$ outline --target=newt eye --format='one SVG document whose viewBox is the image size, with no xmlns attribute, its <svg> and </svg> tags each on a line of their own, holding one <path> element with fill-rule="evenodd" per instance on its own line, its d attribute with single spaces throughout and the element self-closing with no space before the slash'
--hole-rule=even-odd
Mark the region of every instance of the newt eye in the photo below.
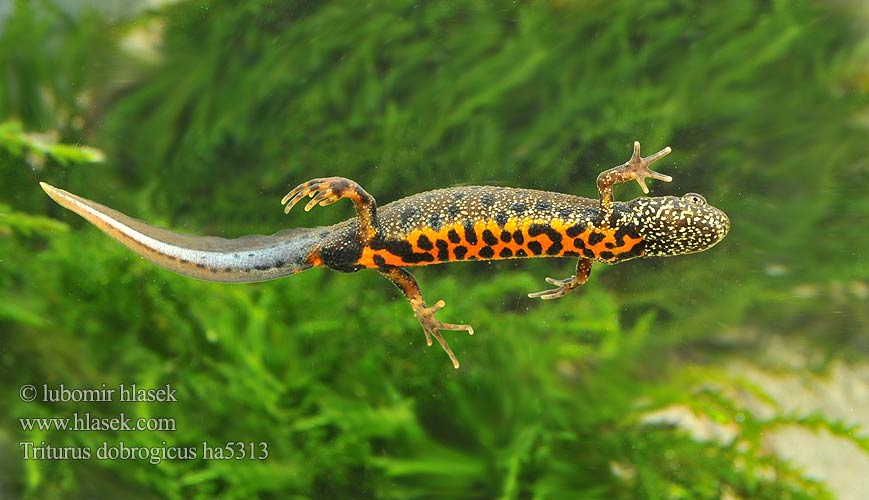
<svg viewBox="0 0 869 500">
<path fill-rule="evenodd" d="M 681 198 L 689 203 L 696 204 L 702 206 L 707 205 L 707 201 L 702 195 L 695 193 L 687 193 Z"/>
</svg>

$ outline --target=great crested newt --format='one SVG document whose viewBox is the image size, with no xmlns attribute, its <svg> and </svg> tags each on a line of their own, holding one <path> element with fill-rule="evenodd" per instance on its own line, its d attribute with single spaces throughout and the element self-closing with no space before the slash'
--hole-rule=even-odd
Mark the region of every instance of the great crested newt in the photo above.
<svg viewBox="0 0 869 500">
<path fill-rule="evenodd" d="M 394 283 L 407 298 L 430 346 L 434 337 L 458 369 L 459 363 L 439 330 L 475 331 L 470 325 L 443 323 L 434 314 L 445 305 L 441 299 L 429 307 L 408 267 L 460 261 L 545 257 L 578 257 L 575 274 L 567 279 L 545 279 L 556 288 L 528 294 L 530 298 L 555 299 L 566 295 L 588 280 L 593 260 L 612 264 L 639 257 L 670 256 L 704 251 L 721 241 L 728 232 L 730 221 L 724 212 L 707 204 L 705 198 L 692 192 L 683 196 L 643 197 L 626 202 L 613 201 L 612 185 L 636 180 L 647 195 L 646 177 L 668 182 L 673 178 L 648 169 L 650 164 L 672 152 L 669 147 L 643 159 L 638 142 L 634 142 L 633 156 L 625 163 L 600 173 L 597 182 L 599 200 L 568 194 L 497 186 L 464 186 L 421 192 L 377 208 L 375 199 L 354 181 L 340 177 L 318 178 L 297 186 L 282 199 L 286 212 L 307 196 L 305 211 L 346 198 L 353 202 L 357 217 L 328 227 L 288 229 L 269 236 L 246 236 L 234 239 L 185 235 L 149 225 L 115 210 L 41 182 L 41 186 L 53 200 L 82 217 L 141 256 L 170 271 L 208 281 L 241 283 L 269 280 L 324 266 L 344 273 L 373 268 Z"/>
</svg>

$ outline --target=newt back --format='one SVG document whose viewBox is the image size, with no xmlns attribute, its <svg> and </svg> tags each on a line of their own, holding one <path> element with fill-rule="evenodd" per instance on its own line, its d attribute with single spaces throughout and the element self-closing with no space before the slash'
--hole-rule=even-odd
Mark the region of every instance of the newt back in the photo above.
<svg viewBox="0 0 869 500">
<path fill-rule="evenodd" d="M 526 189 L 488 186 L 468 186 L 431 191 L 414 195 L 378 208 L 378 235 L 367 248 L 363 248 L 356 263 L 362 268 L 380 268 L 384 266 L 415 266 L 466 260 L 487 260 L 532 257 L 585 257 L 606 261 L 620 260 L 641 255 L 643 250 L 642 240 L 635 229 L 628 226 L 617 228 L 601 228 L 598 201 L 573 195 Z"/>
</svg>

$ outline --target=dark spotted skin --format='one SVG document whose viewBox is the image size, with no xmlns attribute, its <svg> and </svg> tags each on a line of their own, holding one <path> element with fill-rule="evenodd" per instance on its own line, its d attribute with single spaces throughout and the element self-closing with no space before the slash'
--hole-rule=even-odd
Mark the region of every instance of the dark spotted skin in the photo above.
<svg viewBox="0 0 869 500">
<path fill-rule="evenodd" d="M 367 268 L 404 267 L 463 261 L 539 257 L 583 257 L 612 263 L 643 255 L 644 244 L 636 228 L 628 224 L 618 227 L 602 227 L 598 201 L 566 194 L 512 188 L 485 186 L 471 186 L 437 190 L 410 196 L 377 209 L 377 234 L 367 246 L 346 244 L 356 239 L 357 225 L 349 225 L 327 240 L 321 250 L 324 265 L 337 270 L 352 271 Z M 616 211 L 626 211 L 625 204 L 615 204 Z"/>
<path fill-rule="evenodd" d="M 314 179 L 295 188 L 282 200 L 287 212 L 304 197 L 311 197 L 304 209 L 328 205 L 344 198 L 354 202 L 357 217 L 330 227 L 293 229 L 268 236 L 247 236 L 235 239 L 185 235 L 149 225 L 103 205 L 42 183 L 47 194 L 144 258 L 174 272 L 199 279 L 223 282 L 255 282 L 287 276 L 318 266 L 345 272 L 374 268 L 401 289 L 421 324 L 429 346 L 435 338 L 458 369 L 459 363 L 439 330 L 463 330 L 473 334 L 469 325 L 442 323 L 434 315 L 445 304 L 441 300 L 429 307 L 408 267 L 450 262 L 545 257 L 577 257 L 574 275 L 562 280 L 545 279 L 556 288 L 528 294 L 531 298 L 558 299 L 588 281 L 593 260 L 612 264 L 638 257 L 679 255 L 707 250 L 727 234 L 730 222 L 723 212 L 708 205 L 702 196 L 690 193 L 682 197 L 645 197 L 626 202 L 613 201 L 612 185 L 636 180 L 647 194 L 646 177 L 670 182 L 671 178 L 650 170 L 647 166 L 670 152 L 669 147 L 643 159 L 637 142 L 632 156 L 628 162 L 601 173 L 597 180 L 598 200 L 566 194 L 506 187 L 476 186 L 443 189 L 413 195 L 378 208 L 374 198 L 353 180 L 337 177 Z"/>
<path fill-rule="evenodd" d="M 337 177 L 312 180 L 295 188 L 283 200 L 288 210 L 308 195 L 312 198 L 305 210 L 348 197 L 356 206 L 357 218 L 335 226 L 311 252 L 307 261 L 312 267 L 323 266 L 343 272 L 374 269 L 390 279 L 407 297 L 423 327 L 429 346 L 432 337 L 436 338 L 458 368 L 458 362 L 438 330 L 463 330 L 474 333 L 470 326 L 442 323 L 434 318 L 434 312 L 443 306 L 443 300 L 428 308 L 415 280 L 405 268 L 450 262 L 543 257 L 578 257 L 575 275 L 563 280 L 546 279 L 557 288 L 529 294 L 531 298 L 554 299 L 565 295 L 586 282 L 590 274 L 592 261 L 615 263 L 639 257 L 676 255 L 703 251 L 720 241 L 729 230 L 729 221 L 723 212 L 706 204 L 702 196 L 691 194 L 680 197 L 638 198 L 629 202 L 613 202 L 612 185 L 634 179 L 648 193 L 644 180 L 649 177 L 669 182 L 671 177 L 649 170 L 648 165 L 670 152 L 669 147 L 645 159 L 640 156 L 639 143 L 635 142 L 633 155 L 628 162 L 601 173 L 597 181 L 599 199 L 590 199 L 568 194 L 506 187 L 472 186 L 441 189 L 413 195 L 378 208 L 373 197 L 353 181 Z"/>
</svg>

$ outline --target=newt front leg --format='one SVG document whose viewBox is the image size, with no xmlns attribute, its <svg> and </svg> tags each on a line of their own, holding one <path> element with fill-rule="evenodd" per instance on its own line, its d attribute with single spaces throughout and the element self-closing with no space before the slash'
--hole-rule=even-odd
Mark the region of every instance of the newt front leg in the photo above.
<svg viewBox="0 0 869 500">
<path fill-rule="evenodd" d="M 613 186 L 618 183 L 636 180 L 646 195 L 649 191 L 644 180 L 649 177 L 666 182 L 672 181 L 672 177 L 650 170 L 649 165 L 670 153 L 672 148 L 667 147 L 648 157 L 640 157 L 640 142 L 634 141 L 632 157 L 623 164 L 612 168 L 603 172 L 598 176 L 597 183 L 600 199 L 600 221 L 590 234 L 596 239 L 602 240 L 606 238 L 606 233 L 612 230 L 613 204 Z M 545 300 L 560 298 L 587 282 L 591 273 L 592 260 L 588 257 L 580 257 L 578 261 L 575 274 L 569 278 L 560 280 L 547 277 L 545 281 L 559 288 L 536 292 L 528 294 L 529 298 L 539 298 Z M 591 244 L 591 235 L 587 239 Z"/>
<path fill-rule="evenodd" d="M 649 177 L 666 182 L 672 182 L 672 177 L 653 171 L 648 168 L 655 161 L 666 156 L 672 151 L 669 146 L 646 158 L 640 157 L 640 143 L 635 141 L 633 147 L 633 155 L 626 163 L 602 172 L 597 179 L 597 183 L 600 199 L 600 207 L 602 214 L 602 227 L 608 227 L 611 222 L 613 211 L 613 200 L 612 189 L 615 184 L 636 180 L 645 194 L 649 194 L 649 190 L 645 183 L 645 178 Z"/>
<path fill-rule="evenodd" d="M 569 278 L 558 280 L 548 277 L 544 280 L 549 283 L 558 287 L 558 288 L 531 293 L 527 294 L 529 298 L 540 298 L 544 300 L 549 300 L 559 298 L 571 292 L 576 288 L 584 284 L 588 281 L 591 271 L 592 261 L 587 258 L 580 258 L 577 263 L 575 274 Z"/>
</svg>

